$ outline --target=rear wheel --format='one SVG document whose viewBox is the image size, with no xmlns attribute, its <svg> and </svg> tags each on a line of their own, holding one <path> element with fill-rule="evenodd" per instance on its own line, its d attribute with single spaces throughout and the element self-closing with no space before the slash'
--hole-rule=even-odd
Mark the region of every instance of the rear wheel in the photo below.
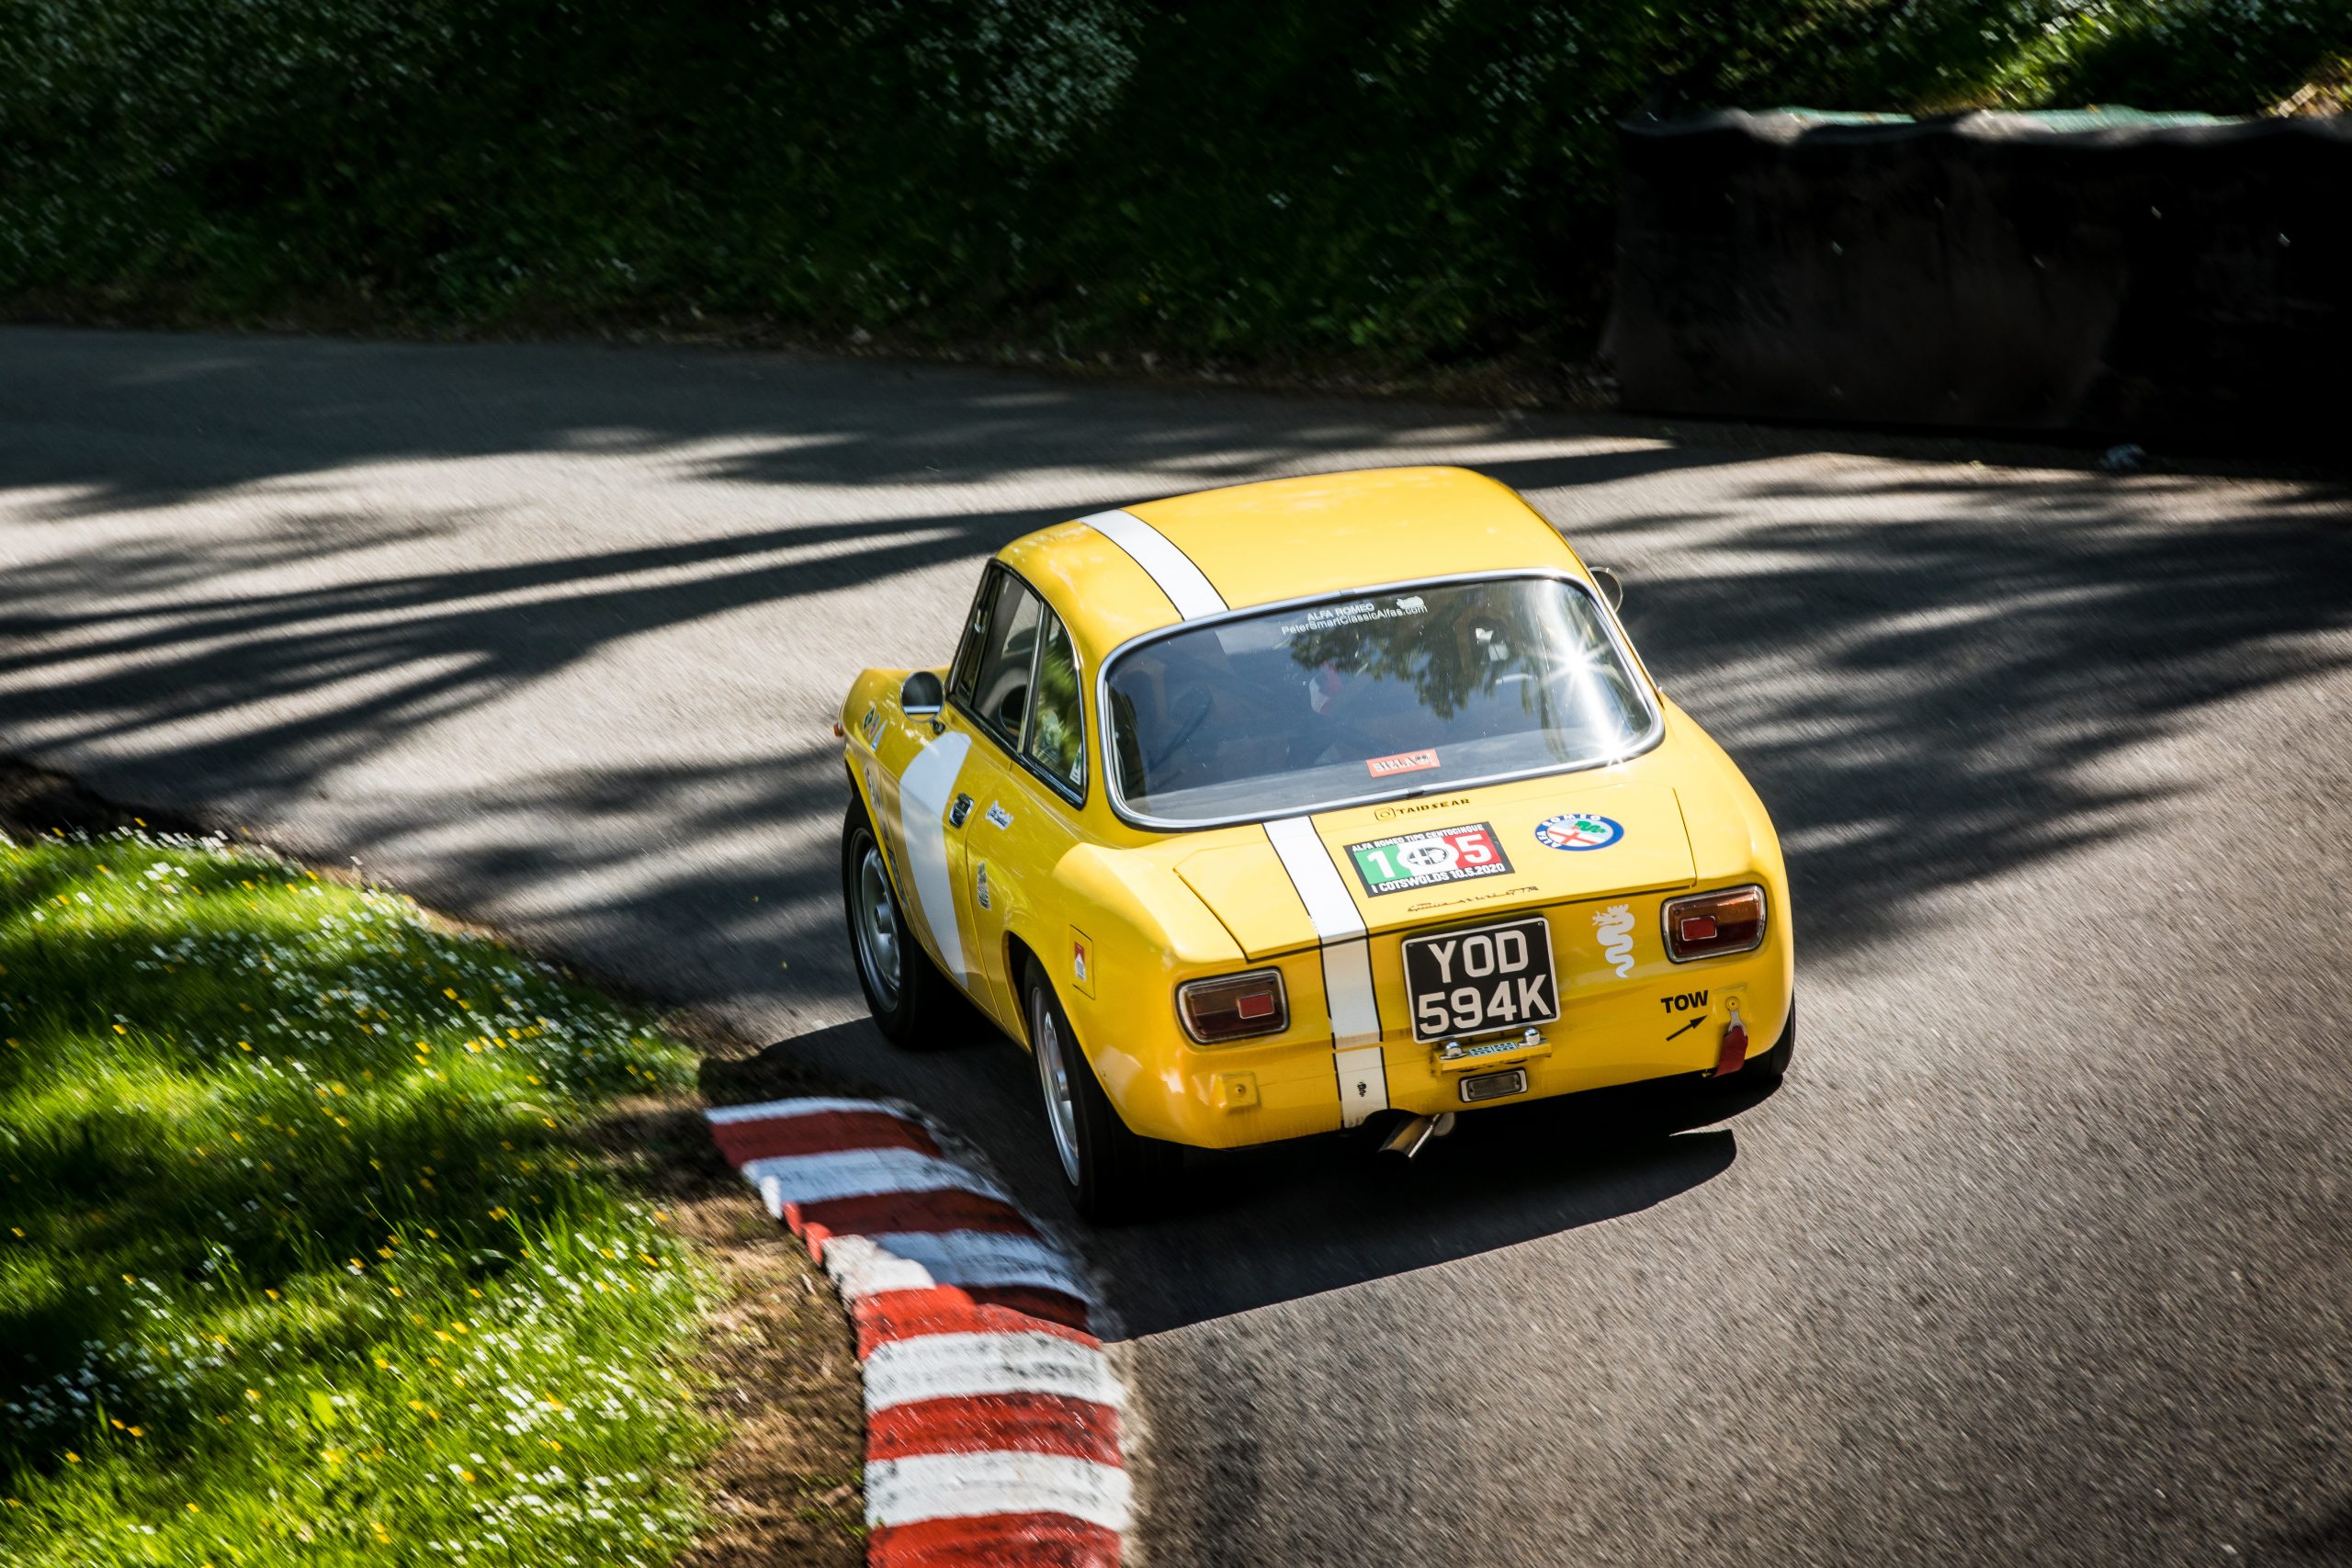
<svg viewBox="0 0 2352 1568">
<path fill-rule="evenodd" d="M 1126 1126 L 1108 1099 L 1072 1032 L 1067 1014 L 1044 974 L 1033 963 L 1024 978 L 1024 1009 L 1049 1135 L 1074 1208 L 1091 1222 L 1109 1224 L 1139 1217 L 1164 1201 L 1179 1173 L 1182 1155 L 1179 1146 L 1138 1135 Z"/>
<path fill-rule="evenodd" d="M 886 1037 L 902 1047 L 925 1048 L 944 1043 L 960 1000 L 953 987 L 913 938 L 872 823 L 861 799 L 854 795 L 845 818 L 842 838 L 843 897 L 854 961 L 873 1017 Z"/>
<path fill-rule="evenodd" d="M 1749 1058 L 1737 1076 L 1750 1082 L 1778 1083 L 1784 1078 L 1793 1057 L 1796 1035 L 1796 1011 L 1792 996 L 1788 1016 L 1781 1036 L 1772 1047 L 1762 1055 Z"/>
</svg>

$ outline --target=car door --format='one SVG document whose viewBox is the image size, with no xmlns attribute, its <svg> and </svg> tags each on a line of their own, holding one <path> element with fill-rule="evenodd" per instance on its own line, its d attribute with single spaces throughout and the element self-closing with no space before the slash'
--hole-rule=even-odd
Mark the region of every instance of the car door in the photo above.
<svg viewBox="0 0 2352 1568">
<path fill-rule="evenodd" d="M 960 718 L 978 733 L 960 786 L 971 802 L 949 831 L 958 837 L 964 872 L 958 890 L 960 914 L 972 935 L 975 991 L 1009 1027 L 1017 1028 L 1023 1001 L 1008 959 L 1007 932 L 1025 932 L 1055 952 L 1064 939 L 1058 929 L 1049 929 L 1053 869 L 1076 840 L 1075 813 L 1085 789 L 1081 679 L 1071 637 L 1060 618 L 1014 573 L 997 568 L 999 581 L 989 609 L 991 627 L 964 690 L 951 694 Z"/>
</svg>

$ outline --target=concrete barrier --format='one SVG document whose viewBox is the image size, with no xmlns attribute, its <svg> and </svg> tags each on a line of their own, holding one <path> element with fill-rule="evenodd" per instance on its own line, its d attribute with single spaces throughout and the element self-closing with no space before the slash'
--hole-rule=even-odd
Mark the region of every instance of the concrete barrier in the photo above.
<svg viewBox="0 0 2352 1568">
<path fill-rule="evenodd" d="M 1695 414 L 2097 434 L 2179 445 L 2279 446 L 2345 453 L 2352 411 L 2352 126 L 2327 120 L 2146 123 L 2057 130 L 2026 116 L 1980 114 L 1921 122 L 1833 123 L 1796 114 L 1726 114 L 1623 129 L 1624 179 L 1614 304 L 1604 341 L 1630 408 Z"/>
</svg>

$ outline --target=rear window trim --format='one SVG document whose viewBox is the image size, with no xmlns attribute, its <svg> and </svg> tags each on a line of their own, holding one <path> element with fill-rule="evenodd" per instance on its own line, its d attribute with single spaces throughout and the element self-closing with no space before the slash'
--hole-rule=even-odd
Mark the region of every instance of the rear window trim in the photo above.
<svg viewBox="0 0 2352 1568">
<path fill-rule="evenodd" d="M 1140 633 L 1117 645 L 1100 660 L 1096 675 L 1096 720 L 1105 800 L 1119 821 L 1144 830 L 1166 833 L 1191 832 L 1329 812 L 1544 776 L 1576 773 L 1621 763 L 1654 750 L 1665 738 L 1665 717 L 1656 685 L 1634 650 L 1615 614 L 1589 581 L 1561 568 L 1533 566 L 1412 578 L 1231 608 L 1219 614 L 1181 620 Z M 1351 795 L 1304 808 L 1246 812 L 1195 820 L 1161 818 L 1131 808 L 1125 798 L 1112 751 L 1113 721 L 1110 678 L 1125 654 L 1167 637 L 1234 621 L 1316 605 L 1432 587 L 1513 580 L 1552 580 L 1572 588 L 1589 599 L 1614 648 L 1634 681 L 1649 722 L 1630 746 L 1582 763 L 1532 767 L 1437 784 L 1421 784 Z"/>
</svg>

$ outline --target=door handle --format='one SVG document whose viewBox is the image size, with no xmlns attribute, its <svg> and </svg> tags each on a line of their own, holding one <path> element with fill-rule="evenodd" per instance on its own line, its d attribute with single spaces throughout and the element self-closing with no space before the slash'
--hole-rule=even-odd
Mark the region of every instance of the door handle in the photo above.
<svg viewBox="0 0 2352 1568">
<path fill-rule="evenodd" d="M 972 795 L 959 793 L 953 803 L 947 817 L 948 826 L 959 829 L 965 824 L 974 804 Z"/>
</svg>

